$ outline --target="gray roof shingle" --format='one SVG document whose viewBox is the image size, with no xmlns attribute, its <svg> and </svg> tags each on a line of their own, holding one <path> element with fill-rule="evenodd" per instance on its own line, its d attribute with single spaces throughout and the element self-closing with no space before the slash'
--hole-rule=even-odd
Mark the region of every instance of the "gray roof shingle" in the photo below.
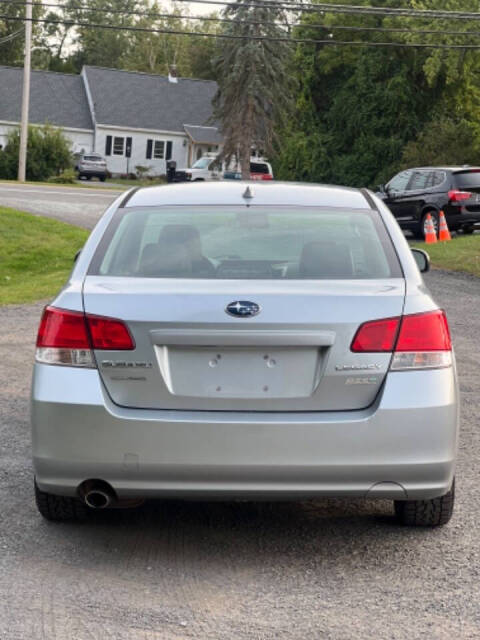
<svg viewBox="0 0 480 640">
<path fill-rule="evenodd" d="M 183 132 L 183 125 L 187 123 L 193 125 L 206 125 L 212 113 L 211 101 L 217 90 L 217 84 L 213 81 L 179 78 L 177 83 L 169 82 L 168 77 L 143 73 L 109 69 L 89 66 L 85 66 L 83 71 L 86 75 L 94 106 L 96 122 L 100 124 L 155 130 Z"/>
<path fill-rule="evenodd" d="M 82 79 L 80 76 L 46 71 L 32 71 L 31 80 L 29 119 L 31 123 L 38 124 L 49 123 L 56 126 L 69 127 L 92 130 L 93 126 Z M 23 73 L 22 68 L 0 66 L 0 120 L 14 122 L 19 122 L 21 117 L 21 108 Z"/>
<path fill-rule="evenodd" d="M 194 142 L 200 144 L 222 144 L 222 136 L 216 127 L 212 127 L 208 126 L 207 127 L 201 126 L 184 125 L 184 129 L 193 141 Z"/>
</svg>

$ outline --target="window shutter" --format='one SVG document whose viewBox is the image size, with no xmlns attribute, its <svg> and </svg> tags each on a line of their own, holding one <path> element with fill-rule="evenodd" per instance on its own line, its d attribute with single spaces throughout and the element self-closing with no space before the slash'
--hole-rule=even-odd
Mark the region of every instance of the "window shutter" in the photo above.
<svg viewBox="0 0 480 640">
<path fill-rule="evenodd" d="M 147 159 L 151 159 L 152 157 L 152 153 L 153 141 L 152 139 L 148 139 L 147 141 L 146 156 Z"/>
<path fill-rule="evenodd" d="M 131 157 L 132 147 L 132 137 L 127 137 L 126 140 L 126 152 L 125 154 L 127 158 L 130 158 Z"/>
<path fill-rule="evenodd" d="M 111 155 L 112 145 L 112 137 L 111 135 L 107 135 L 106 137 L 105 154 L 106 156 L 110 156 Z"/>
<path fill-rule="evenodd" d="M 166 160 L 170 160 L 172 157 L 172 141 L 167 141 L 166 154 Z"/>
</svg>

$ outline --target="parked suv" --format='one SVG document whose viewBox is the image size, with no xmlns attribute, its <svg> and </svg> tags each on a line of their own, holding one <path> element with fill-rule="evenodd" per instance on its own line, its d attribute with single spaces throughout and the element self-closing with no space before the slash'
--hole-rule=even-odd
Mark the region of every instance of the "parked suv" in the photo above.
<svg viewBox="0 0 480 640">
<path fill-rule="evenodd" d="M 402 228 L 410 230 L 420 237 L 424 238 L 427 213 L 431 214 L 436 233 L 439 226 L 439 212 L 443 209 L 450 230 L 461 230 L 468 234 L 473 233 L 475 224 L 480 222 L 480 167 L 427 167 L 408 169 L 397 174 L 384 186 L 380 186 L 378 195 L 388 206 Z"/>
<path fill-rule="evenodd" d="M 75 167 L 79 180 L 85 177 L 88 181 L 93 177 L 98 177 L 103 183 L 106 179 L 108 174 L 106 161 L 101 155 L 92 153 L 90 154 L 84 154 L 79 156 Z"/>
</svg>

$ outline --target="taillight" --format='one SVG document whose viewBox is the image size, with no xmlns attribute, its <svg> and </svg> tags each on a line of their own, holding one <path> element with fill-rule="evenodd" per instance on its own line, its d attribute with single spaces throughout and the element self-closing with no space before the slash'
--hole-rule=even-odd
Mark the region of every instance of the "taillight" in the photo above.
<svg viewBox="0 0 480 640">
<path fill-rule="evenodd" d="M 462 191 L 458 190 L 451 190 L 449 191 L 448 192 L 448 197 L 451 203 L 452 202 L 461 202 L 469 199 L 473 196 L 471 192 Z"/>
<path fill-rule="evenodd" d="M 398 370 L 438 368 L 450 366 L 452 362 L 450 333 L 446 316 L 442 310 L 420 314 L 409 315 L 403 316 L 391 366 L 391 370 Z"/>
<path fill-rule="evenodd" d="M 447 319 L 444 311 L 438 310 L 439 311 L 403 316 L 400 331 L 396 345 L 395 352 L 431 351 L 451 351 L 451 339 Z"/>
<path fill-rule="evenodd" d="M 99 350 L 131 350 L 135 348 L 133 340 L 125 324 L 121 321 L 114 319 L 98 316 L 91 315 L 87 314 L 86 317 L 90 332 L 93 348 Z"/>
<path fill-rule="evenodd" d="M 50 347 L 70 349 L 90 349 L 90 343 L 84 313 L 64 310 L 51 307 L 46 307 L 43 314 L 37 336 L 37 347 Z"/>
<path fill-rule="evenodd" d="M 350 349 L 355 352 L 390 352 L 393 350 L 398 330 L 399 318 L 397 317 L 367 322 L 360 326 L 355 336 Z"/>
<path fill-rule="evenodd" d="M 53 307 L 46 307 L 43 314 L 38 331 L 36 347 L 36 360 L 43 363 L 87 367 L 95 367 L 95 361 L 93 356 L 92 349 L 129 350 L 136 348 L 133 340 L 125 324 L 118 320 L 85 314 L 82 312 L 70 311 Z"/>
<path fill-rule="evenodd" d="M 452 362 L 450 333 L 445 313 L 440 310 L 430 312 L 403 316 L 399 318 L 392 318 L 368 322 L 360 326 L 351 345 L 351 350 L 355 352 L 394 352 L 390 368 L 396 370 L 435 368 L 450 366 Z"/>
</svg>

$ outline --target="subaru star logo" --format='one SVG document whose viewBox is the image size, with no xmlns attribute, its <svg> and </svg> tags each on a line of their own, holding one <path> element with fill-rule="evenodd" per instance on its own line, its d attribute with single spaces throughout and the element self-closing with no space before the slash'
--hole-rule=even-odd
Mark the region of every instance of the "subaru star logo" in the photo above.
<svg viewBox="0 0 480 640">
<path fill-rule="evenodd" d="M 246 301 L 234 301 L 227 305 L 225 311 L 230 315 L 237 317 L 251 317 L 257 315 L 260 311 L 260 306 L 254 302 Z"/>
</svg>

